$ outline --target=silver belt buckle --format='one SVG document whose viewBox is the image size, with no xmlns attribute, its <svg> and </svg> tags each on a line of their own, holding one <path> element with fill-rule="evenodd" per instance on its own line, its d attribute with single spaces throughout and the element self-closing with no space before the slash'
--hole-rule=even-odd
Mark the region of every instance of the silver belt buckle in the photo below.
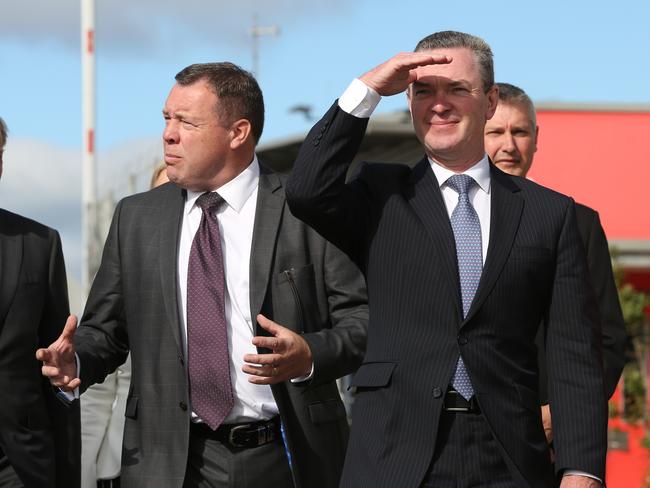
<svg viewBox="0 0 650 488">
<path fill-rule="evenodd" d="M 445 400 L 443 402 L 443 407 L 445 411 L 458 412 L 467 412 L 471 411 L 471 401 L 468 401 L 463 398 L 469 405 L 467 406 L 450 407 L 446 405 L 447 395 L 456 395 L 462 398 L 459 392 L 453 391 L 448 391 L 445 396 Z"/>
<path fill-rule="evenodd" d="M 243 447 L 248 447 L 244 444 L 240 444 L 234 441 L 234 433 L 239 430 L 243 430 L 249 428 L 250 428 L 250 424 L 244 424 L 242 425 L 238 425 L 231 428 L 230 431 L 228 435 L 228 442 L 234 447 L 242 448 Z"/>
</svg>

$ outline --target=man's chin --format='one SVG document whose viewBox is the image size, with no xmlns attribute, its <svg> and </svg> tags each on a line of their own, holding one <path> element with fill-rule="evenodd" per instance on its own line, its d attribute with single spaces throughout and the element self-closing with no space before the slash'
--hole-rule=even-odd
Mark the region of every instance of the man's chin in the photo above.
<svg viewBox="0 0 650 488">
<path fill-rule="evenodd" d="M 498 168 L 506 173 L 516 176 L 524 176 L 523 167 L 519 163 L 515 162 L 507 162 L 500 161 L 494 163 Z"/>
</svg>

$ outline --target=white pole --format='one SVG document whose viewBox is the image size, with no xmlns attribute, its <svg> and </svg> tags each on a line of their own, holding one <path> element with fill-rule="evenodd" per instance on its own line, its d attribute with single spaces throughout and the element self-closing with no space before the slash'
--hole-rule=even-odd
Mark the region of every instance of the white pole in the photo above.
<svg viewBox="0 0 650 488">
<path fill-rule="evenodd" d="M 280 32 L 279 27 L 275 25 L 267 26 L 258 26 L 258 16 L 256 12 L 253 16 L 253 26 L 249 28 L 249 34 L 252 38 L 253 42 L 252 47 L 252 72 L 253 76 L 258 77 L 259 75 L 259 38 L 263 36 L 278 36 Z"/>
<path fill-rule="evenodd" d="M 82 79 L 82 248 L 82 303 L 85 302 L 95 270 L 94 265 L 96 250 L 96 193 L 95 128 L 95 0 L 81 0 L 81 35 Z"/>
</svg>

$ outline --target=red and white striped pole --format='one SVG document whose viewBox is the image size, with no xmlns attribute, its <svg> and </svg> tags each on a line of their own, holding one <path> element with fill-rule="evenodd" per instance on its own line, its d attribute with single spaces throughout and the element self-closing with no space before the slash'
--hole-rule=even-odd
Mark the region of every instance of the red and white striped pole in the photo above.
<svg viewBox="0 0 650 488">
<path fill-rule="evenodd" d="M 96 210 L 96 196 L 97 192 L 96 181 L 95 131 L 95 0 L 81 0 L 81 35 L 82 79 L 82 203 L 82 301 L 85 302 L 95 270 L 93 261 L 95 256 L 98 252 L 95 248 L 97 219 Z"/>
</svg>

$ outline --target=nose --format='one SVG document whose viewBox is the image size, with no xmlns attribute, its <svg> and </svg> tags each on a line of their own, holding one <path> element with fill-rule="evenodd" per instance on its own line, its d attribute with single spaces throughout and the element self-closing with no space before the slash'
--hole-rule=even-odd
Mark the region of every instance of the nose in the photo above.
<svg viewBox="0 0 650 488">
<path fill-rule="evenodd" d="M 163 131 L 163 139 L 165 143 L 170 144 L 178 143 L 179 139 L 179 133 L 177 129 L 177 122 L 174 120 L 168 120 Z"/>
<path fill-rule="evenodd" d="M 511 132 L 505 132 L 502 137 L 502 144 L 501 149 L 506 152 L 511 153 L 515 152 L 517 148 L 516 147 L 515 140 Z"/>
<path fill-rule="evenodd" d="M 433 96 L 431 110 L 437 114 L 442 115 L 449 111 L 451 107 L 449 100 L 444 90 L 436 90 Z"/>
</svg>

